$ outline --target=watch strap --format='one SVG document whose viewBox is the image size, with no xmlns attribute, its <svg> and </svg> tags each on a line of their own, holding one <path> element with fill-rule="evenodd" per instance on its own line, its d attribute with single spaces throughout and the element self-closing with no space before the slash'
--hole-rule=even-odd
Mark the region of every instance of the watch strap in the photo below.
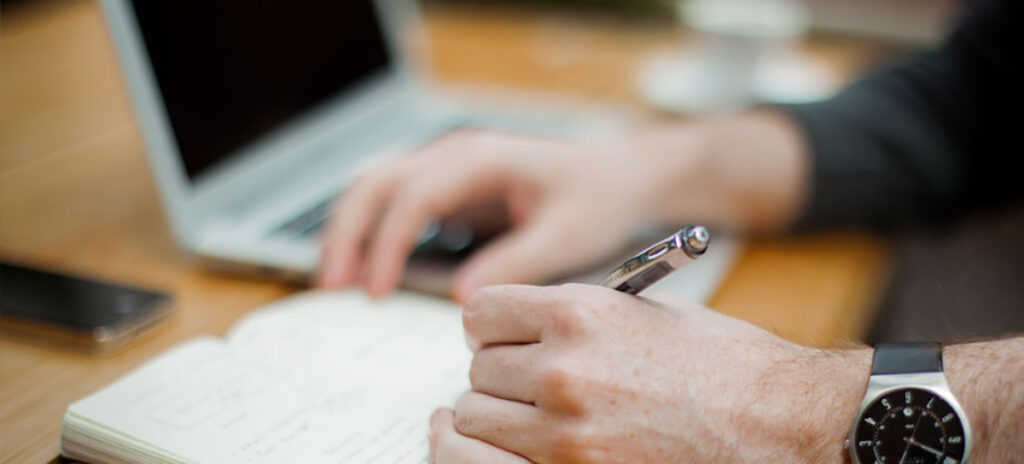
<svg viewBox="0 0 1024 464">
<path fill-rule="evenodd" d="M 872 375 L 902 374 L 932 372 L 939 372 L 943 371 L 942 360 L 942 349 L 940 343 L 879 343 L 875 348 L 872 370 Z"/>
</svg>

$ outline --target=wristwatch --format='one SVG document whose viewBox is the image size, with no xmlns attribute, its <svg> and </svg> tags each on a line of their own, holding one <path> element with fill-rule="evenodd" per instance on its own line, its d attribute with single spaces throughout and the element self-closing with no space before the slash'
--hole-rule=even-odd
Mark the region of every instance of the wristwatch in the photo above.
<svg viewBox="0 0 1024 464">
<path fill-rule="evenodd" d="M 936 343 L 889 343 L 876 345 L 871 375 L 866 393 L 853 423 L 846 444 L 854 464 L 960 464 L 968 462 L 971 448 L 971 432 L 968 420 L 949 388 L 943 373 L 941 344 Z"/>
</svg>

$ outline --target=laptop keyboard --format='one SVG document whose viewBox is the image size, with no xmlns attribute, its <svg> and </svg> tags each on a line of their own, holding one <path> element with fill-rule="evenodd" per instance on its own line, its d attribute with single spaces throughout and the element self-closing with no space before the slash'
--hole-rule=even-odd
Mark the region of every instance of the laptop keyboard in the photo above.
<svg viewBox="0 0 1024 464">
<path fill-rule="evenodd" d="M 318 236 L 330 215 L 330 208 L 335 197 L 329 196 L 280 226 L 272 232 L 272 235 L 282 235 L 290 237 L 309 238 Z"/>
<path fill-rule="evenodd" d="M 473 232 L 467 225 L 459 222 L 448 223 L 443 225 L 437 220 L 430 222 L 425 229 L 415 252 L 422 255 L 438 254 L 448 256 L 462 256 L 471 251 L 475 247 Z M 270 233 L 274 236 L 281 236 L 296 239 L 314 239 L 319 236 L 331 213 L 330 208 L 336 196 L 330 196 L 282 224 Z"/>
</svg>

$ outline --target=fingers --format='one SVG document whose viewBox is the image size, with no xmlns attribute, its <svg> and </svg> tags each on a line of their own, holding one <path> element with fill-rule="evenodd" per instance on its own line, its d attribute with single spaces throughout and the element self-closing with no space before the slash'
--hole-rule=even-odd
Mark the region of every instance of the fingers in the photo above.
<svg viewBox="0 0 1024 464">
<path fill-rule="evenodd" d="M 318 284 L 325 287 L 339 287 L 351 284 L 361 276 L 371 296 L 382 296 L 397 287 L 409 255 L 430 220 L 454 213 L 463 207 L 499 198 L 513 203 L 515 198 L 528 198 L 522 187 L 528 178 L 545 185 L 557 181 L 557 175 L 545 172 L 535 163 L 536 154 L 551 149 L 551 144 L 483 133 L 458 133 L 436 142 L 412 155 L 391 163 L 360 178 L 342 198 L 326 233 Z M 595 248 L 582 243 L 565 243 L 567 231 L 581 226 L 575 222 L 580 201 L 576 200 L 548 204 L 533 215 L 532 207 L 518 206 L 517 225 L 525 210 L 531 210 L 529 222 L 477 254 L 456 276 L 453 297 L 464 302 L 474 290 L 488 284 L 517 282 L 536 283 L 565 272 L 593 257 L 587 252 L 558 254 L 559 250 L 567 246 L 587 251 Z"/>
<path fill-rule="evenodd" d="M 454 425 L 454 413 L 451 409 L 441 408 L 434 412 L 430 419 L 431 430 L 430 435 L 430 462 L 437 464 L 470 464 L 483 463 L 506 464 L 529 464 L 529 461 L 522 457 L 474 438 L 467 437 L 457 432 Z"/>
<path fill-rule="evenodd" d="M 475 293 L 463 307 L 463 326 L 471 348 L 475 351 L 482 347 L 501 344 L 519 344 L 540 342 L 545 327 L 543 310 L 551 301 L 550 293 L 545 288 L 521 285 L 503 285 L 483 288 Z"/>
<path fill-rule="evenodd" d="M 541 344 L 529 344 L 527 345 L 498 345 L 479 350 L 475 353 L 470 370 L 470 380 L 473 391 L 508 400 L 531 404 L 536 402 L 538 389 L 541 383 L 538 379 L 540 370 L 537 366 L 541 365 Z"/>
<path fill-rule="evenodd" d="M 541 411 L 536 407 L 518 402 L 501 399 L 475 392 L 469 392 L 459 399 L 455 408 L 455 430 L 465 436 L 480 440 L 522 456 L 538 456 L 539 452 L 546 443 L 545 437 L 538 435 L 543 429 Z"/>
<path fill-rule="evenodd" d="M 318 277 L 318 285 L 327 288 L 339 288 L 353 283 L 361 264 L 361 251 L 367 236 L 374 226 L 395 185 L 402 177 L 404 171 L 399 164 L 392 163 L 380 167 L 374 171 L 362 176 L 347 189 L 343 196 L 338 199 L 324 236 L 325 243 L 321 258 L 321 266 Z"/>
<path fill-rule="evenodd" d="M 437 165 L 445 167 L 440 172 L 416 173 L 414 178 L 407 178 L 405 185 L 398 187 L 373 237 L 366 263 L 369 269 L 368 291 L 373 296 L 383 296 L 396 288 L 404 271 L 406 259 L 431 219 L 446 216 L 465 206 L 499 190 L 503 184 L 502 164 L 495 158 L 474 158 L 461 163 L 437 161 Z"/>
</svg>

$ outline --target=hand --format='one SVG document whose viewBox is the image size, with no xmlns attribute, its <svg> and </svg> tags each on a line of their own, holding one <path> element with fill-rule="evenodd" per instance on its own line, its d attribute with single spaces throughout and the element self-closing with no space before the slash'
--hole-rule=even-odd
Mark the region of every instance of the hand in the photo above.
<svg viewBox="0 0 1024 464">
<path fill-rule="evenodd" d="M 380 296 L 392 291 L 399 282 L 408 255 L 429 220 L 457 215 L 470 218 L 475 228 L 504 229 L 508 232 L 467 261 L 455 275 L 453 295 L 461 301 L 480 286 L 495 283 L 541 282 L 598 262 L 620 250 L 637 224 L 649 222 L 659 200 L 657 179 L 662 177 L 656 157 L 629 153 L 623 143 L 573 142 L 540 139 L 477 131 L 453 133 L 413 155 L 392 161 L 360 177 L 341 198 L 326 234 L 319 285 L 338 288 L 362 280 L 371 295 Z"/>
<path fill-rule="evenodd" d="M 430 219 L 461 216 L 477 229 L 508 231 L 501 237 L 469 259 L 455 275 L 452 293 L 459 302 L 484 285 L 500 283 L 540 283 L 598 262 L 619 250 L 637 226 L 700 223 L 755 231 L 780 230 L 794 218 L 804 200 L 808 168 L 800 134 L 787 118 L 766 110 L 728 118 L 648 127 L 610 141 L 569 142 L 479 131 L 456 132 L 407 157 L 391 161 L 359 178 L 341 198 L 327 230 L 318 281 L 322 287 L 341 287 L 361 282 L 373 296 L 383 296 L 398 286 L 407 256 Z"/>
<path fill-rule="evenodd" d="M 459 450 L 503 450 L 538 463 L 573 462 L 841 462 L 842 444 L 869 375 L 870 350 L 826 351 L 797 346 L 754 326 L 693 304 L 668 305 L 594 286 L 568 285 L 556 287 L 501 286 L 480 289 L 465 306 L 464 324 L 474 355 L 470 376 L 473 389 L 457 402 L 454 413 L 454 434 L 435 426 L 435 449 L 445 448 L 449 462 L 438 457 L 437 463 L 458 462 Z"/>
</svg>

